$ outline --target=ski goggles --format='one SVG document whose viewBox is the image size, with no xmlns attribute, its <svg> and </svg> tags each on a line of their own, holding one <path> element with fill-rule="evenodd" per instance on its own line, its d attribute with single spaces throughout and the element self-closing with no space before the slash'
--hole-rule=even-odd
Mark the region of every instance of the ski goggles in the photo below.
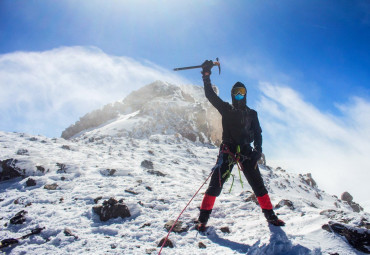
<svg viewBox="0 0 370 255">
<path fill-rule="evenodd" d="M 236 87 L 232 89 L 232 95 L 234 96 L 238 95 L 245 96 L 246 94 L 246 89 L 243 87 Z"/>
</svg>

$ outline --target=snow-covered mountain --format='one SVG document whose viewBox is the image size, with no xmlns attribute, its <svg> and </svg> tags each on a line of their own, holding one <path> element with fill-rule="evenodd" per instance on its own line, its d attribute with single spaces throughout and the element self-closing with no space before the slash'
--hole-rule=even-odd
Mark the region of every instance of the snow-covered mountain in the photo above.
<svg viewBox="0 0 370 255">
<path fill-rule="evenodd" d="M 87 114 L 73 125 L 69 127 L 62 133 L 62 137 L 66 139 L 82 136 L 92 138 L 108 136 L 121 137 L 149 138 L 152 134 L 178 134 L 193 141 L 199 141 L 203 143 L 219 143 L 221 138 L 220 120 L 221 116 L 211 105 L 205 97 L 203 88 L 195 86 L 178 86 L 160 81 L 157 81 L 133 92 L 122 101 L 107 105 L 102 108 Z"/>
<path fill-rule="evenodd" d="M 197 117 L 199 108 L 207 116 L 212 110 L 203 99 L 203 91 L 196 87 L 178 88 L 172 85 L 157 82 L 149 86 L 153 90 L 149 97 L 147 86 L 126 98 L 118 115 L 104 122 L 93 120 L 95 124 L 72 135 L 73 139 L 49 138 L 24 134 L 0 132 L 0 240 L 18 238 L 12 246 L 0 250 L 8 254 L 159 254 L 158 242 L 168 233 L 164 226 L 171 220 L 175 220 L 190 199 L 207 177 L 217 158 L 218 148 L 206 140 L 213 141 L 211 127 L 200 128 L 206 117 Z M 282 228 L 274 227 L 267 224 L 248 184 L 243 177 L 244 189 L 240 185 L 237 169 L 234 169 L 235 181 L 230 193 L 231 180 L 226 184 L 222 193 L 217 199 L 209 223 L 211 227 L 207 235 L 200 235 L 193 230 L 192 221 L 198 217 L 199 207 L 206 187 L 194 199 L 180 219 L 183 223 L 181 233 L 171 233 L 170 238 L 174 248 L 165 247 L 161 254 L 292 254 L 365 254 L 352 246 L 344 236 L 351 236 L 353 232 L 345 232 L 341 226 L 355 227 L 358 233 L 368 238 L 370 215 L 356 207 L 349 197 L 340 199 L 321 190 L 309 174 L 297 175 L 278 168 L 260 165 L 261 171 L 277 213 L 287 224 Z M 105 220 L 112 207 L 122 209 L 128 217 Z M 332 232 L 341 228 L 343 236 Z M 333 222 L 344 224 L 336 226 Z M 80 123 L 81 127 L 88 126 Z"/>
</svg>

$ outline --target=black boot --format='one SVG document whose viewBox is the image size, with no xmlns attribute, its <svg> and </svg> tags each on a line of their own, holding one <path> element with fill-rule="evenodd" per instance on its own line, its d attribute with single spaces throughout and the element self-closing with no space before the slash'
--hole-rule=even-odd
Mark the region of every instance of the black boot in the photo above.
<svg viewBox="0 0 370 255">
<path fill-rule="evenodd" d="M 201 209 L 200 211 L 200 215 L 199 215 L 197 223 L 195 227 L 195 229 L 199 231 L 200 232 L 205 232 L 206 230 L 206 225 L 209 219 L 210 215 L 212 211 L 213 210 L 205 210 Z"/>
<path fill-rule="evenodd" d="M 279 219 L 278 218 L 275 214 L 273 210 L 262 209 L 263 212 L 267 221 L 272 224 L 276 226 L 285 226 L 285 222 Z"/>
</svg>

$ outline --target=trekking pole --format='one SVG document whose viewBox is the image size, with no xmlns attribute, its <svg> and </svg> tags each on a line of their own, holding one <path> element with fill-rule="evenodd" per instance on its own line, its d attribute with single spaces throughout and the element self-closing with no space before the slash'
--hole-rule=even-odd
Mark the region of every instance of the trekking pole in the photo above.
<svg viewBox="0 0 370 255">
<path fill-rule="evenodd" d="M 169 236 L 172 230 L 181 216 L 188 206 L 198 193 L 204 185 L 212 175 L 213 174 L 213 170 L 210 174 L 200 187 L 193 196 L 182 211 L 181 212 L 174 223 L 171 227 L 164 241 L 158 254 L 159 255 L 160 255 L 163 248 L 168 239 Z"/>
<path fill-rule="evenodd" d="M 176 71 L 185 70 L 191 69 L 202 68 L 202 65 L 198 65 L 194 66 L 190 66 L 186 67 L 175 68 L 172 70 Z M 220 75 L 221 69 L 219 59 L 220 58 L 216 58 L 216 60 L 217 61 L 213 62 L 213 66 L 218 66 L 219 72 Z"/>
</svg>

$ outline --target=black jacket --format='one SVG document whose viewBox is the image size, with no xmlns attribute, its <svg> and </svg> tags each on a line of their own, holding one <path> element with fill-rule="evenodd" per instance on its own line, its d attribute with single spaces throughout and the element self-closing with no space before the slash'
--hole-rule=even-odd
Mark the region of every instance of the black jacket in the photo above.
<svg viewBox="0 0 370 255">
<path fill-rule="evenodd" d="M 222 142 L 233 147 L 240 145 L 243 154 L 249 153 L 252 148 L 249 143 L 254 142 L 254 148 L 262 154 L 262 130 L 260 126 L 256 110 L 251 109 L 245 105 L 237 108 L 222 100 L 213 90 L 209 76 L 203 76 L 205 94 L 207 98 L 211 103 L 220 113 L 222 117 L 222 125 L 223 131 L 222 138 Z"/>
</svg>

